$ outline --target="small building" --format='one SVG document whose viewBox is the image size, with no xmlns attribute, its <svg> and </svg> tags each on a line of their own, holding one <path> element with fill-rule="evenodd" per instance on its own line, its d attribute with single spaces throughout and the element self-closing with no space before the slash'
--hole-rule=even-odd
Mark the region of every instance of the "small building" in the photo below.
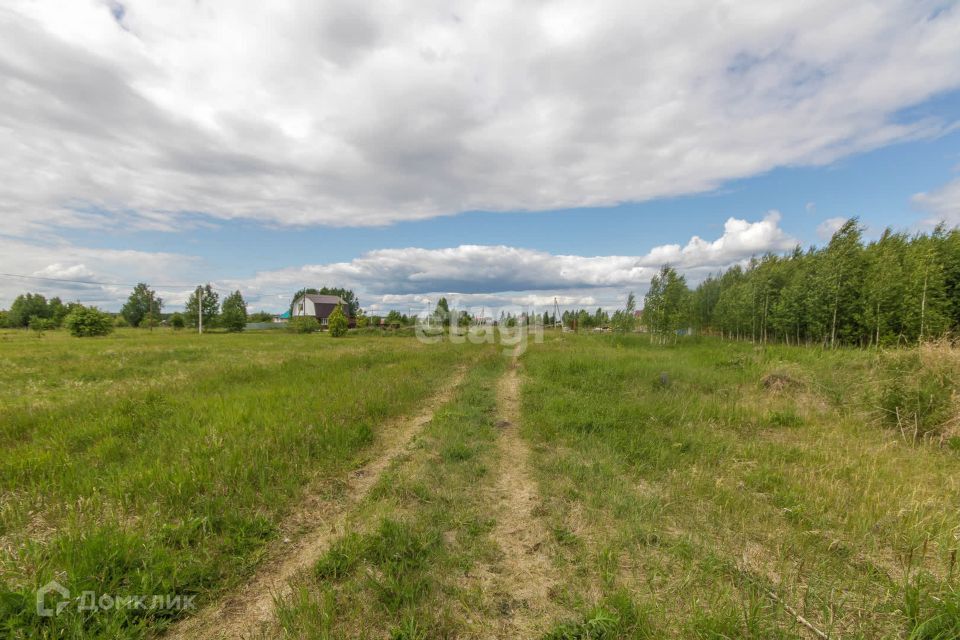
<svg viewBox="0 0 960 640">
<path fill-rule="evenodd" d="M 339 305 L 346 316 L 350 327 L 356 327 L 356 320 L 350 313 L 350 307 L 341 297 L 333 295 L 311 294 L 306 294 L 297 298 L 293 303 L 292 314 L 293 318 L 304 316 L 314 316 L 323 328 L 328 327 L 329 317 L 337 306 Z"/>
</svg>

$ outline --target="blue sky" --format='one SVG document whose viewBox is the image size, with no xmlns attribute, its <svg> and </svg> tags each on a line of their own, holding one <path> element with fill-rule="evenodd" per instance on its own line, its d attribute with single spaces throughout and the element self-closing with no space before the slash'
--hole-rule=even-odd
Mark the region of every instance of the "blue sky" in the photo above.
<svg viewBox="0 0 960 640">
<path fill-rule="evenodd" d="M 858 215 L 871 237 L 887 226 L 922 231 L 936 218 L 960 224 L 960 10 L 954 2 L 893 2 L 883 7 L 856 1 L 841 7 L 812 0 L 789 7 L 744 3 L 722 10 L 685 6 L 643 7 L 611 0 L 591 7 L 560 1 L 537 5 L 452 3 L 449 10 L 378 3 L 294 2 L 284 9 L 214 0 L 201 13 L 193 2 L 79 2 L 13 3 L 0 26 L 8 46 L 0 59 L 0 140 L 7 150 L 0 167 L 10 179 L 0 190 L 0 271 L 28 278 L 0 278 L 0 308 L 25 289 L 76 298 L 114 310 L 123 302 L 130 280 L 157 284 L 172 310 L 180 306 L 192 283 L 211 281 L 222 291 L 240 288 L 255 308 L 279 309 L 298 286 L 340 285 L 355 288 L 370 311 L 425 306 L 444 294 L 463 306 L 540 307 L 558 297 L 564 306 L 617 306 L 630 289 L 642 293 L 659 262 L 674 262 L 692 281 L 763 252 L 823 242 L 840 219 Z"/>
</svg>

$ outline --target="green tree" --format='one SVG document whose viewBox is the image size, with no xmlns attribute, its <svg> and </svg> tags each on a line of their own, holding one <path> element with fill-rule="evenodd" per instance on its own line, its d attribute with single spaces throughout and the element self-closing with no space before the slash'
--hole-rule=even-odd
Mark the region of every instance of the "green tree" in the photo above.
<svg viewBox="0 0 960 640">
<path fill-rule="evenodd" d="M 69 310 L 66 304 L 65 306 L 59 297 L 52 297 L 48 304 L 49 316 L 56 328 L 62 326 L 63 321 L 69 311 Z"/>
<path fill-rule="evenodd" d="M 904 261 L 907 239 L 902 235 L 893 233 L 890 229 L 886 229 L 878 242 L 873 243 L 864 250 L 865 273 L 864 284 L 861 298 L 862 312 L 862 324 L 868 329 L 869 337 L 868 343 L 878 347 L 882 344 L 895 342 L 903 330 L 902 321 L 902 308 L 905 291 Z"/>
<path fill-rule="evenodd" d="M 94 307 L 87 307 L 80 305 L 75 305 L 64 319 L 64 324 L 73 336 L 82 337 L 103 336 L 113 331 L 113 326 L 111 316 Z"/>
<path fill-rule="evenodd" d="M 437 323 L 444 324 L 450 320 L 450 311 L 448 302 L 445 297 L 440 297 L 433 312 L 432 317 L 433 321 Z"/>
<path fill-rule="evenodd" d="M 151 289 L 144 283 L 137 283 L 120 312 L 131 327 L 139 327 L 145 318 L 151 317 L 159 322 L 159 315 L 163 305 L 163 300 L 157 296 L 155 291 Z"/>
<path fill-rule="evenodd" d="M 940 246 L 941 256 L 944 272 L 944 289 L 949 302 L 948 309 L 950 320 L 951 328 L 956 334 L 960 334 L 960 228 L 955 228 L 946 235 Z"/>
<path fill-rule="evenodd" d="M 328 328 L 332 337 L 340 337 L 346 334 L 349 328 L 349 324 L 341 306 L 342 305 L 338 305 L 331 313 L 328 319 Z"/>
<path fill-rule="evenodd" d="M 903 311 L 905 332 L 911 341 L 919 342 L 942 335 L 949 326 L 949 302 L 946 297 L 946 282 L 943 264 L 940 259 L 939 244 L 945 240 L 942 228 L 938 228 L 932 235 L 915 237 L 909 244 L 906 254 L 907 276 L 908 284 L 903 302 Z"/>
<path fill-rule="evenodd" d="M 679 331 L 689 325 L 689 311 L 690 293 L 684 277 L 680 275 L 670 265 L 664 265 L 658 274 L 653 277 L 650 288 L 645 298 L 644 313 L 644 320 L 654 335 L 658 336 L 661 342 L 665 342 L 670 336 L 675 341 Z"/>
<path fill-rule="evenodd" d="M 834 234 L 825 250 L 821 264 L 820 276 L 817 280 L 819 292 L 818 306 L 824 310 L 829 331 L 823 336 L 831 348 L 836 346 L 838 342 L 851 341 L 858 333 L 854 318 L 858 307 L 862 284 L 863 270 L 861 237 L 862 231 L 857 218 L 850 218 Z"/>
<path fill-rule="evenodd" d="M 204 286 L 198 286 L 185 305 L 184 319 L 190 327 L 197 327 L 198 325 L 200 302 L 202 299 L 202 319 L 204 327 L 212 326 L 213 321 L 216 317 L 219 307 L 219 296 L 209 283 Z"/>
<path fill-rule="evenodd" d="M 275 314 L 261 310 L 247 315 L 248 322 L 255 323 L 259 323 L 272 322 Z"/>
<path fill-rule="evenodd" d="M 18 328 L 27 327 L 32 317 L 46 318 L 50 318 L 50 310 L 45 297 L 38 293 L 26 293 L 18 296 L 13 302 L 9 311 L 8 324 L 12 327 Z"/>
<path fill-rule="evenodd" d="M 220 324 L 229 331 L 234 332 L 244 331 L 247 321 L 247 315 L 246 304 L 239 289 L 226 297 L 223 302 L 221 310 Z"/>
<path fill-rule="evenodd" d="M 179 312 L 174 312 L 170 317 L 169 321 L 170 325 L 174 330 L 178 330 L 183 329 L 185 325 L 185 321 L 183 315 Z"/>
<path fill-rule="evenodd" d="M 52 330 L 56 328 L 56 325 L 51 318 L 42 318 L 38 316 L 34 316 L 30 319 L 29 328 L 36 333 L 38 337 L 42 336 L 44 332 Z"/>
<path fill-rule="evenodd" d="M 620 333 L 627 333 L 632 331 L 635 326 L 636 298 L 633 292 L 630 292 L 626 300 L 625 309 L 616 311 L 613 318 L 613 325 L 615 330 Z"/>
</svg>

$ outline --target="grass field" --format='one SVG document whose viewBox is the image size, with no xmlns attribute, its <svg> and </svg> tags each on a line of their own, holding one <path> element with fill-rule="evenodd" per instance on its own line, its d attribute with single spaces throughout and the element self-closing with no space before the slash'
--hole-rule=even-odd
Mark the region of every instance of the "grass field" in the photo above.
<svg viewBox="0 0 960 640">
<path fill-rule="evenodd" d="M 343 340 L 269 332 L 240 335 L 193 335 L 129 330 L 106 339 L 80 340 L 52 332 L 40 339 L 19 331 L 0 336 L 0 364 L 4 373 L 0 394 L 0 564 L 3 594 L 0 627 L 17 635 L 47 637 L 141 637 L 178 611 L 112 610 L 85 616 L 72 606 L 55 618 L 37 619 L 33 591 L 48 580 L 57 579 L 76 594 L 89 589 L 99 594 L 202 594 L 228 588 L 250 574 L 267 542 L 274 538 L 280 521 L 308 482 L 333 481 L 354 465 L 356 457 L 375 440 L 377 427 L 389 418 L 413 409 L 467 357 L 463 350 L 441 345 L 426 347 L 413 340 L 357 339 Z"/>
<path fill-rule="evenodd" d="M 57 334 L 0 333 L 0 572 L 0 627 L 16 638 L 155 637 L 172 623 L 174 637 L 215 637 L 240 624 L 252 638 L 809 638 L 960 638 L 960 580 L 955 556 L 960 540 L 960 441 L 955 430 L 956 395 L 939 393 L 909 429 L 891 420 L 884 403 L 898 391 L 909 399 L 915 380 L 953 393 L 957 355 L 940 348 L 919 354 L 771 347 L 706 340 L 652 347 L 645 336 L 553 334 L 512 361 L 493 345 L 421 344 L 411 338 L 300 336 L 276 332 L 199 336 L 129 330 L 105 339 L 78 340 Z M 83 612 L 72 606 L 52 618 L 36 616 L 35 588 L 55 578 L 76 593 L 195 595 L 199 611 L 109 609 Z M 276 568 L 285 555 L 307 558 L 259 618 L 240 606 L 213 607 Z M 181 629 L 177 618 L 212 620 L 202 633 Z M 390 427 L 436 403 L 423 421 Z"/>
</svg>

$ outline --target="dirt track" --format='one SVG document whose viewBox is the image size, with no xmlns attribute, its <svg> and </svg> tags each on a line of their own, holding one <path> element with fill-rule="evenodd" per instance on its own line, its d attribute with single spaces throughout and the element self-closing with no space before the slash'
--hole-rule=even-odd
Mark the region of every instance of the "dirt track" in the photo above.
<svg viewBox="0 0 960 640">
<path fill-rule="evenodd" d="M 551 540 L 542 520 L 533 513 L 541 500 L 529 468 L 530 449 L 520 436 L 519 381 L 515 356 L 508 370 L 501 379 L 498 388 L 499 427 L 497 479 L 492 507 L 498 520 L 493 535 L 505 556 L 495 569 L 495 589 L 506 599 L 499 604 L 502 615 L 486 637 L 493 638 L 535 638 L 545 632 L 560 614 L 558 607 L 551 601 L 550 590 L 558 581 L 547 550 Z"/>
<path fill-rule="evenodd" d="M 454 390 L 464 379 L 466 369 L 461 369 L 441 391 L 431 398 L 420 413 L 385 425 L 373 459 L 351 473 L 347 481 L 346 496 L 331 498 L 316 492 L 308 492 L 299 508 L 281 526 L 282 531 L 301 532 L 295 540 L 277 543 L 250 581 L 237 590 L 171 628 L 164 637 L 179 640 L 242 638 L 251 636 L 272 619 L 275 599 L 290 594 L 290 579 L 299 572 L 312 566 L 342 533 L 345 514 L 362 500 L 394 458 L 403 453 L 418 432 L 431 420 L 436 409 L 448 402 Z"/>
</svg>

